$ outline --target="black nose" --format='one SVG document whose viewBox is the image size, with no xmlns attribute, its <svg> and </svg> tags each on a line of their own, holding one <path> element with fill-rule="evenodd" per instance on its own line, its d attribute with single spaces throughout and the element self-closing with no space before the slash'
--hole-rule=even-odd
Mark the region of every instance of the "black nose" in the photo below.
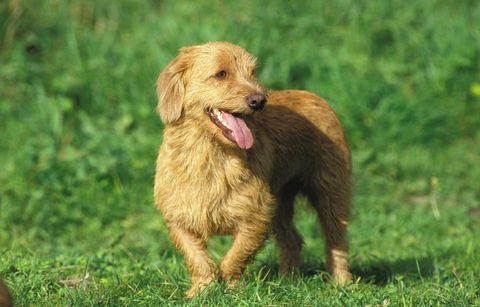
<svg viewBox="0 0 480 307">
<path fill-rule="evenodd" d="M 256 93 L 249 95 L 247 98 L 247 103 L 249 107 L 256 111 L 264 108 L 267 101 L 266 97 L 264 94 L 260 93 Z"/>
</svg>

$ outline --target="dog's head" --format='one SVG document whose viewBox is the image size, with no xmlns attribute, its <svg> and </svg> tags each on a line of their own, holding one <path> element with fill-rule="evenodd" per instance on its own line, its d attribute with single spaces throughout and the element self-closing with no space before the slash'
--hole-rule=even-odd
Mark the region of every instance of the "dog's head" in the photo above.
<svg viewBox="0 0 480 307">
<path fill-rule="evenodd" d="M 262 110 L 265 106 L 267 99 L 265 91 L 258 83 L 255 76 L 256 63 L 255 58 L 242 48 L 229 43 L 219 42 L 212 42 L 207 44 L 180 49 L 179 55 L 163 69 L 159 77 L 157 83 L 158 105 L 157 109 L 164 123 L 169 124 L 179 121 L 183 118 L 199 119 L 209 121 L 209 126 L 213 133 L 223 141 L 229 140 L 244 149 L 249 149 L 254 142 L 252 133 L 245 122 L 245 118 L 252 116 L 255 111 Z"/>
</svg>

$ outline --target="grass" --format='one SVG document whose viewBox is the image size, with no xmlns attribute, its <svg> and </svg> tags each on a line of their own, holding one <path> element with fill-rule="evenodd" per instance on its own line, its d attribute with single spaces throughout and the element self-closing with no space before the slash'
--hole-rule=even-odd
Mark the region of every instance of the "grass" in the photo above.
<svg viewBox="0 0 480 307">
<path fill-rule="evenodd" d="M 480 44 L 480 5 L 474 1 L 447 2 L 430 0 L 407 3 L 400 1 L 312 1 L 300 6 L 296 1 L 194 1 L 49 1 L 30 4 L 26 1 L 3 1 L 0 11 L 0 270 L 18 305 L 368 305 L 480 305 L 480 189 Z M 292 279 L 278 277 L 275 247 L 269 242 L 248 269 L 238 288 L 230 292 L 223 284 L 214 285 L 191 302 L 183 298 L 190 282 L 182 259 L 170 243 L 160 216 L 153 207 L 152 188 L 155 154 L 161 142 L 162 125 L 155 112 L 154 82 L 160 70 L 171 60 L 180 47 L 212 40 L 227 40 L 241 45 L 260 58 L 259 78 L 268 88 L 303 88 L 325 96 L 342 119 L 352 147 L 356 186 L 353 220 L 350 229 L 351 267 L 358 279 L 346 287 L 337 287 L 326 281 L 323 243 L 316 220 L 300 198 L 295 217 L 306 242 L 300 277 Z M 229 247 L 229 237 L 214 238 L 208 247 L 217 261 Z"/>
</svg>

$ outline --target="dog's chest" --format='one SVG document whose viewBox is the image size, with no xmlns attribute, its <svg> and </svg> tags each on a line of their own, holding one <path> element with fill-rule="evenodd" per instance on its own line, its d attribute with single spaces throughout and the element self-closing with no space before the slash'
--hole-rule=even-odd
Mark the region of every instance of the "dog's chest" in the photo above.
<svg viewBox="0 0 480 307">
<path fill-rule="evenodd" d="M 255 190 L 258 194 L 258 181 L 253 174 L 246 161 L 241 157 L 228 155 L 213 151 L 209 153 L 195 152 L 182 153 L 166 157 L 160 167 L 163 174 L 157 179 L 161 183 L 155 188 L 160 190 L 158 195 L 163 195 L 163 200 L 157 199 L 158 205 L 168 219 L 169 216 L 189 229 L 207 236 L 214 234 L 227 234 L 233 232 L 237 221 L 244 218 L 247 210 L 252 204 L 251 195 Z"/>
</svg>

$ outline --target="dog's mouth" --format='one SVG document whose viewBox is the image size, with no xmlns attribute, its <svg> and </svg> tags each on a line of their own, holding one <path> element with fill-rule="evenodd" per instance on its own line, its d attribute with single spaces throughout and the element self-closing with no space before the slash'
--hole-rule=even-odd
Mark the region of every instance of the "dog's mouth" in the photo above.
<svg viewBox="0 0 480 307">
<path fill-rule="evenodd" d="M 252 147 L 254 142 L 252 132 L 247 126 L 241 114 L 235 113 L 230 113 L 222 110 L 216 109 L 205 109 L 206 113 L 210 119 L 215 125 L 221 129 L 224 136 L 231 141 L 237 144 L 240 148 L 244 149 L 248 149 Z"/>
</svg>

